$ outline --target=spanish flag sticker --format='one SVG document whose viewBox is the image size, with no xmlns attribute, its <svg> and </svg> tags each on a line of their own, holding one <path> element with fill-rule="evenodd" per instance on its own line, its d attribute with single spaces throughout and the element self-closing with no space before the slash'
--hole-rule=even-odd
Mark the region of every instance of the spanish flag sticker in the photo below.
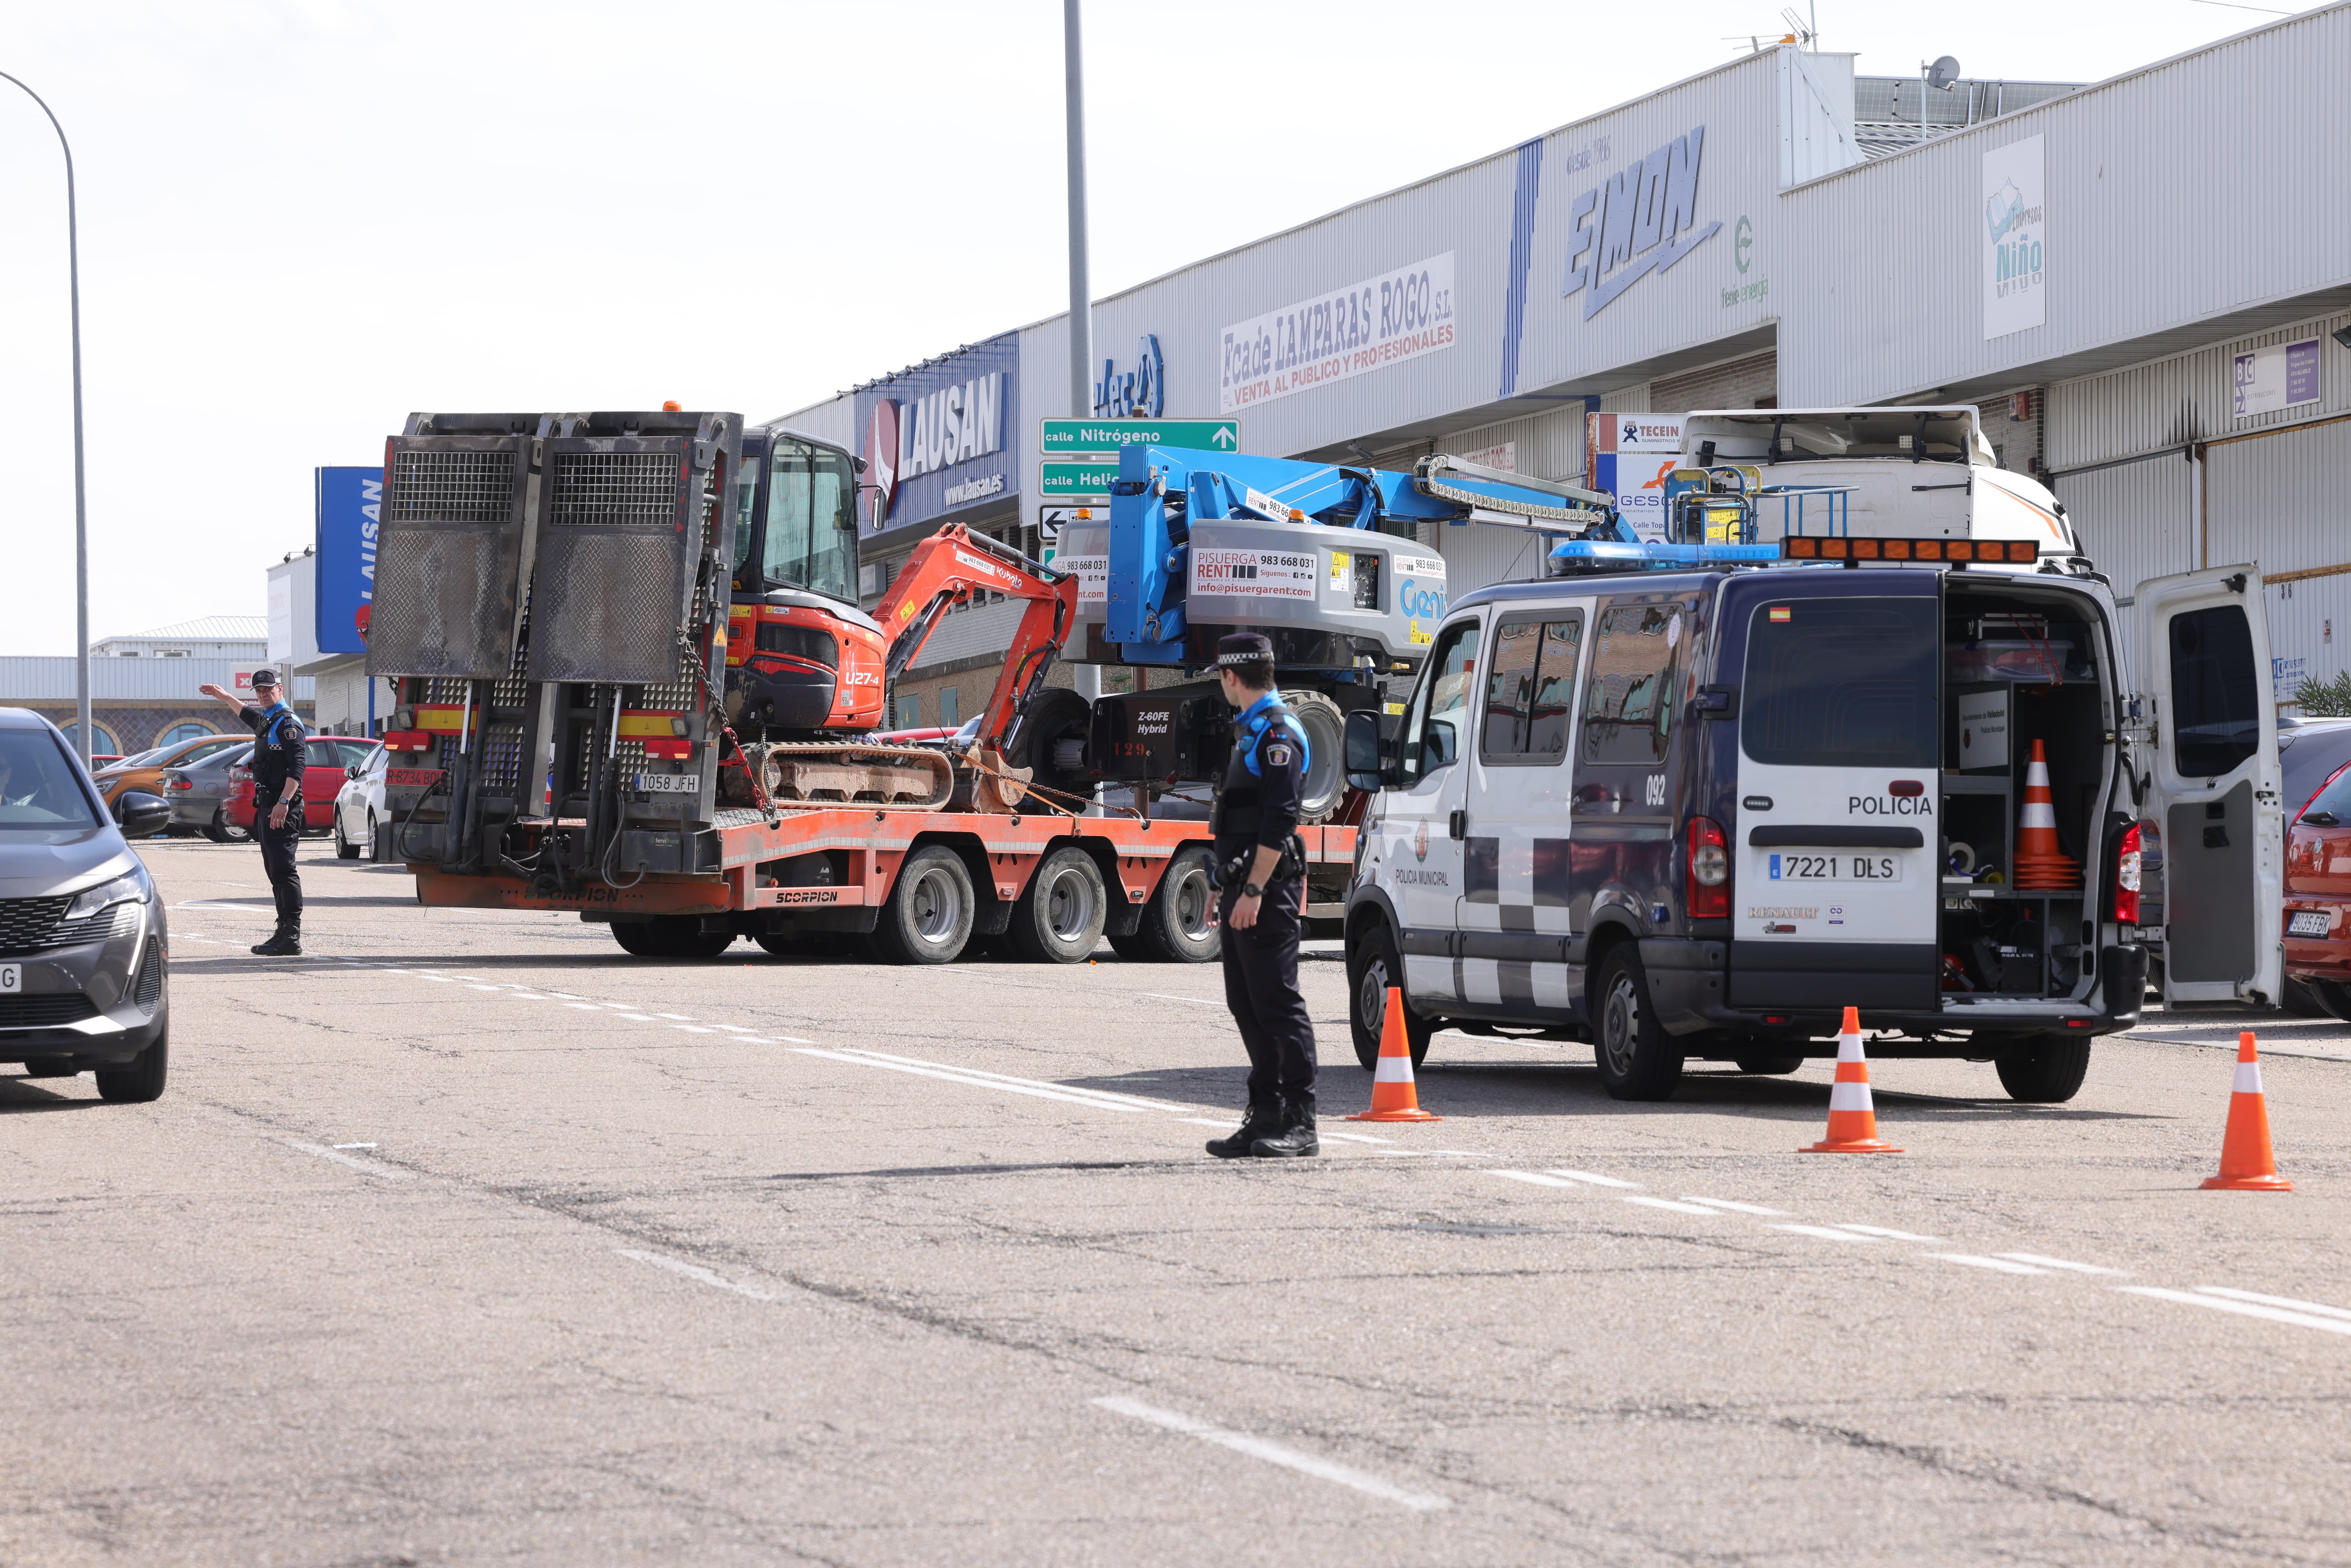
<svg viewBox="0 0 2351 1568">
<path fill-rule="evenodd" d="M 1773 623 L 1784 623 L 1791 621 L 1792 612 L 1790 605 L 1771 606 L 1769 612 L 1769 621 Z"/>
</svg>

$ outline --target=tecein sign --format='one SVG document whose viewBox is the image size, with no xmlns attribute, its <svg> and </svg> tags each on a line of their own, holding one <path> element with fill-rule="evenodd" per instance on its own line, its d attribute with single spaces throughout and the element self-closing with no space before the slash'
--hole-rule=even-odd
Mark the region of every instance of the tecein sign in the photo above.
<svg viewBox="0 0 2351 1568">
<path fill-rule="evenodd" d="M 1134 369 L 1121 376 L 1115 360 L 1103 360 L 1102 379 L 1093 387 L 1092 413 L 1098 417 L 1162 417 L 1165 413 L 1165 361 L 1155 334 L 1144 334 L 1138 342 Z"/>
<path fill-rule="evenodd" d="M 1008 334 L 858 389 L 854 403 L 865 491 L 859 511 L 862 537 L 928 523 L 962 507 L 1017 494 L 1009 437 L 1017 426 L 1018 337 Z"/>
<path fill-rule="evenodd" d="M 1620 515 L 1644 541 L 1662 539 L 1665 529 L 1664 493 L 1667 476 L 1677 465 L 1683 444 L 1684 414 L 1592 413 L 1587 415 L 1588 472 L 1593 487 L 1614 497 Z"/>
<path fill-rule="evenodd" d="M 1562 296 L 1584 292 L 1583 318 L 1589 320 L 1642 277 L 1668 270 L 1721 228 L 1719 219 L 1698 225 L 1696 208 L 1706 127 L 1701 123 L 1582 194 L 1571 208 L 1570 252 Z"/>
</svg>

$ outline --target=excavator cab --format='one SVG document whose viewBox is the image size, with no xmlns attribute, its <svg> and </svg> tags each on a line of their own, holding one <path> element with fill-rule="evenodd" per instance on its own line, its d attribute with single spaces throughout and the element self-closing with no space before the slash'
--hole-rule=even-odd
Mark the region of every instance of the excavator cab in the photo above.
<svg viewBox="0 0 2351 1568">
<path fill-rule="evenodd" d="M 816 737 L 831 732 L 872 730 L 883 722 L 884 637 L 880 625 L 856 607 L 858 461 L 845 450 L 780 425 L 749 430 L 734 492 L 737 513 L 728 638 L 726 707 L 730 723 L 745 739 Z"/>
</svg>

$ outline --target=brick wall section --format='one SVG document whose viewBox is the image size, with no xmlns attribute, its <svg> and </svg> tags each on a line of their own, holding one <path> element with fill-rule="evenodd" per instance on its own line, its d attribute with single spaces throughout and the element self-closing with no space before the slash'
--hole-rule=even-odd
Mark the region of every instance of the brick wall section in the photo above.
<svg viewBox="0 0 2351 1568">
<path fill-rule="evenodd" d="M 229 734 L 240 731 L 235 718 L 224 705 L 208 699 L 184 704 L 164 705 L 93 701 L 94 751 L 132 754 L 154 747 L 162 735 L 182 723 L 196 722 L 214 733 Z M 77 722 L 76 704 L 32 703 L 21 705 L 66 729 Z M 291 706 L 307 725 L 311 721 L 315 704 L 298 701 Z M 104 744 L 107 735 L 113 736 L 114 745 Z"/>
</svg>

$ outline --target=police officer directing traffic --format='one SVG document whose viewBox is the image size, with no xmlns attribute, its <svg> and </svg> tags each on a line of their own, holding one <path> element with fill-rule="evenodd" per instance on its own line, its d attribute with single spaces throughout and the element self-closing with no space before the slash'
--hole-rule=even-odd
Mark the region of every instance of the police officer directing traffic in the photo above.
<svg viewBox="0 0 2351 1568">
<path fill-rule="evenodd" d="M 1232 750 L 1217 790 L 1211 825 L 1220 892 L 1221 952 L 1226 994 L 1251 1063 L 1245 1121 L 1231 1136 L 1208 1142 L 1207 1151 L 1220 1157 L 1312 1155 L 1320 1153 L 1315 1119 L 1316 1044 L 1311 1023 L 1296 979 L 1304 897 L 1304 854 L 1296 831 L 1309 747 L 1304 730 L 1274 685 L 1273 646 L 1264 634 L 1241 632 L 1218 640 L 1217 667 L 1224 699 L 1239 712 Z"/>
<path fill-rule="evenodd" d="M 258 842 L 276 904 L 277 928 L 271 938 L 250 948 L 257 956 L 299 956 L 303 899 L 297 856 L 303 820 L 301 794 L 308 730 L 283 699 L 279 675 L 272 669 L 256 670 L 251 680 L 255 701 L 249 705 L 218 685 L 203 685 L 201 693 L 230 704 L 256 737 L 250 763 L 255 780 L 255 837 Z"/>
</svg>

